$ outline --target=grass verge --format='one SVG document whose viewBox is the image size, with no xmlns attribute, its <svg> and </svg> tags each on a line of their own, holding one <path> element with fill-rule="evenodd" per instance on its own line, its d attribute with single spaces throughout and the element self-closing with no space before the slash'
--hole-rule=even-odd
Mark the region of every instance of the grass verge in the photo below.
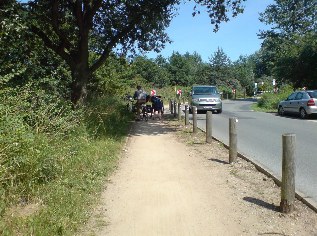
<svg viewBox="0 0 317 236">
<path fill-rule="evenodd" d="M 33 146 L 41 144 L 42 148 L 37 149 L 43 161 L 33 162 L 31 167 L 35 170 L 37 165 L 41 164 L 41 171 L 54 172 L 51 178 L 41 182 L 33 179 L 18 186 L 7 186 L 5 190 L 1 190 L 2 208 L 0 223 L 0 235 L 74 235 L 88 219 L 95 203 L 103 189 L 103 185 L 106 178 L 116 167 L 130 124 L 131 117 L 117 101 L 99 100 L 85 108 L 84 118 L 78 127 L 70 134 L 53 138 L 48 135 L 41 134 L 43 138 L 36 138 L 37 142 Z M 42 173 L 42 175 L 51 176 L 48 174 Z"/>
</svg>

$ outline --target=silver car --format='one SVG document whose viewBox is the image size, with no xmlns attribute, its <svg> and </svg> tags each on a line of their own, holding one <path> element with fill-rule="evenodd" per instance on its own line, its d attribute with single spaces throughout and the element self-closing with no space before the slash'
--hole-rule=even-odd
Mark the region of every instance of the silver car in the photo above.
<svg viewBox="0 0 317 236">
<path fill-rule="evenodd" d="M 196 105 L 197 111 L 197 112 L 202 111 L 217 111 L 217 113 L 221 113 L 222 111 L 222 101 L 219 93 L 216 86 L 206 85 L 198 85 L 192 87 L 190 99 L 190 104 L 189 108 L 191 113 L 192 111 L 192 107 Z"/>
<path fill-rule="evenodd" d="M 297 91 L 290 94 L 286 100 L 282 101 L 278 104 L 278 114 L 282 116 L 287 113 L 290 114 L 296 114 L 300 116 L 300 118 L 304 119 L 313 114 L 317 114 L 317 90 L 308 90 L 306 91 Z"/>
</svg>

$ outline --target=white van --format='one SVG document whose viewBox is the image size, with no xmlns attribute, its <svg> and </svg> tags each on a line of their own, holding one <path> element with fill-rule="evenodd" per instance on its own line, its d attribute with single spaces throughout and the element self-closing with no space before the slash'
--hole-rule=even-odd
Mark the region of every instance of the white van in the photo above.
<svg viewBox="0 0 317 236">
<path fill-rule="evenodd" d="M 197 107 L 197 112 L 202 111 L 216 111 L 217 113 L 221 113 L 222 111 L 222 102 L 220 93 L 218 91 L 216 86 L 206 85 L 195 85 L 197 86 L 193 86 L 190 94 L 189 109 L 191 113 L 192 111 L 192 107 L 195 106 Z"/>
</svg>

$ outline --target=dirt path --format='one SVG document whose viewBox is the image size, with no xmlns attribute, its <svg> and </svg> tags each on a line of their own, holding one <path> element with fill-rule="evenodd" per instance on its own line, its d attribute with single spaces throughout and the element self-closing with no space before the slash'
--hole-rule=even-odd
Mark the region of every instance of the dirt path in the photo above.
<svg viewBox="0 0 317 236">
<path fill-rule="evenodd" d="M 170 122 L 151 121 L 147 122 L 137 122 L 131 133 L 118 169 L 108 182 L 106 191 L 102 195 L 100 206 L 96 211 L 96 216 L 91 219 L 89 234 L 122 236 L 131 235 L 195 235 L 199 236 L 208 235 L 317 235 L 317 215 L 298 201 L 296 212 L 290 215 L 283 215 L 276 210 L 279 203 L 278 188 L 273 182 L 255 170 L 250 164 L 240 161 L 233 166 L 226 163 L 227 150 L 218 144 L 204 144 L 199 136 L 195 137 L 183 127 L 179 127 L 178 122 L 173 126 Z M 177 133 L 175 129 L 182 130 Z"/>
</svg>

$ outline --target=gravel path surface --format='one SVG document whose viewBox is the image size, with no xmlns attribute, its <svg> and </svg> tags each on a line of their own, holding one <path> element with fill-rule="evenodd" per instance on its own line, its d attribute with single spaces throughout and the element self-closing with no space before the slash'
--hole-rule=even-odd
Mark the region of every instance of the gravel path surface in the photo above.
<svg viewBox="0 0 317 236">
<path fill-rule="evenodd" d="M 296 211 L 287 215 L 278 212 L 280 190 L 272 180 L 257 171 L 252 164 L 240 159 L 234 164 L 228 165 L 228 151 L 219 143 L 206 144 L 204 133 L 192 134 L 190 127 L 184 127 L 180 122 L 171 120 L 167 121 L 151 120 L 147 122 L 136 122 L 128 139 L 117 170 L 106 184 L 106 189 L 102 195 L 100 202 L 83 235 L 112 235 L 117 236 L 136 235 L 195 235 L 199 236 L 212 235 L 317 235 L 317 214 L 300 202 L 296 201 Z"/>
</svg>

